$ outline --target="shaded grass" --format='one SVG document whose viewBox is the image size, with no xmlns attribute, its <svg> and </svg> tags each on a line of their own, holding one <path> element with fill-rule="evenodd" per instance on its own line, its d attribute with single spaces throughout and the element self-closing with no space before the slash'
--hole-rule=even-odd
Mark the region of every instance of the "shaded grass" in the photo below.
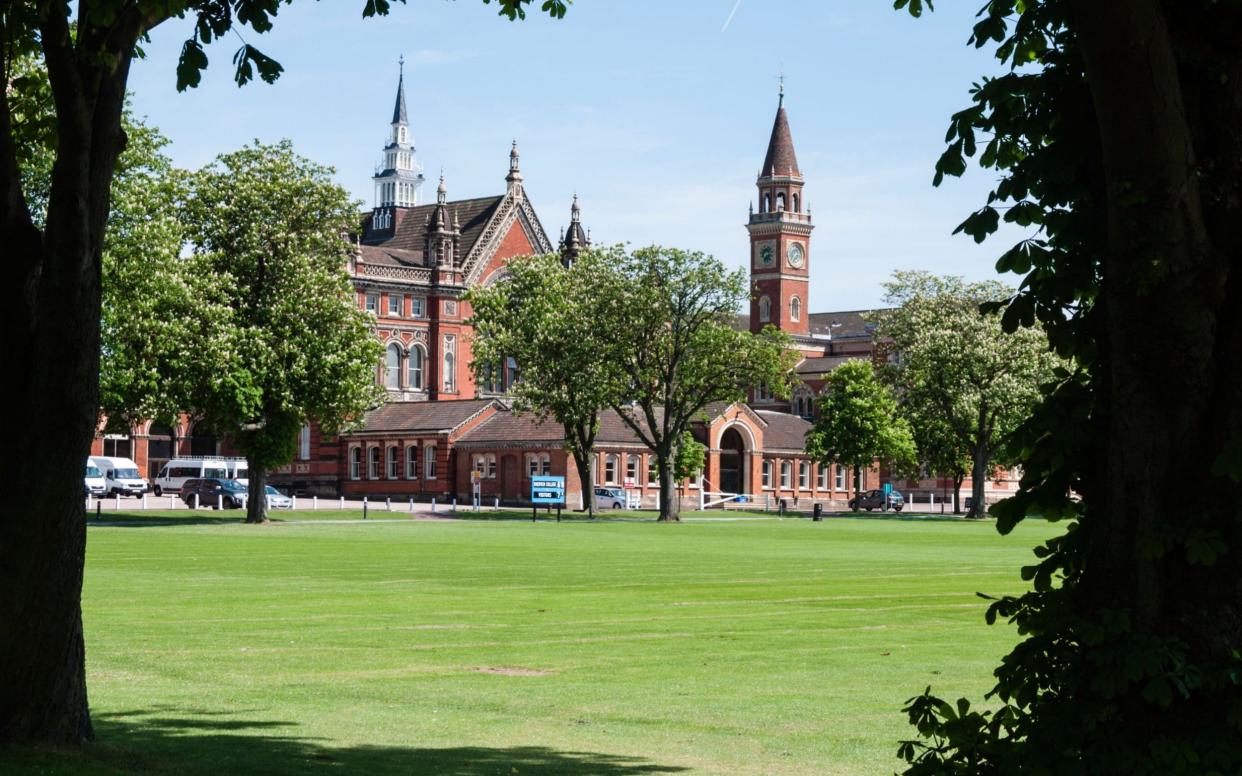
<svg viewBox="0 0 1242 776">
<path fill-rule="evenodd" d="M 897 739 L 909 736 L 899 706 L 930 683 L 949 697 L 981 694 L 1014 635 L 1006 626 L 984 627 L 978 590 L 996 594 L 1020 590 L 1016 566 L 1030 561 L 1029 547 L 1058 529 L 1040 521 L 1001 539 L 989 523 L 864 519 L 713 521 L 691 523 L 415 521 L 357 524 L 155 526 L 141 531 L 101 527 L 90 530 L 84 604 L 90 695 L 101 740 L 83 751 L 9 751 L 0 763 L 45 773 L 505 773 L 632 774 L 665 772 L 851 774 L 892 772 Z"/>
</svg>

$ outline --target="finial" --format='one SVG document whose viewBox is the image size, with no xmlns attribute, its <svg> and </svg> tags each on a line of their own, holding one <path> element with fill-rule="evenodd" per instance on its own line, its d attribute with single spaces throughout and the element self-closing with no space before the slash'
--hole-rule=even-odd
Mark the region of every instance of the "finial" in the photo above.
<svg viewBox="0 0 1242 776">
<path fill-rule="evenodd" d="M 440 203 L 444 203 L 446 199 L 446 192 L 447 192 L 443 170 L 441 170 L 439 182 L 437 189 L 437 201 Z"/>
<path fill-rule="evenodd" d="M 402 53 L 399 57 L 399 77 L 403 79 L 403 73 L 404 57 Z"/>
<path fill-rule="evenodd" d="M 573 196 L 573 200 L 571 208 L 571 216 L 573 221 L 576 222 L 580 220 L 580 208 L 578 202 L 578 197 L 575 191 Z"/>
<path fill-rule="evenodd" d="M 779 84 L 778 89 L 778 108 L 783 105 L 784 87 L 784 81 L 785 77 L 783 73 L 783 64 L 778 75 L 778 80 Z"/>
</svg>

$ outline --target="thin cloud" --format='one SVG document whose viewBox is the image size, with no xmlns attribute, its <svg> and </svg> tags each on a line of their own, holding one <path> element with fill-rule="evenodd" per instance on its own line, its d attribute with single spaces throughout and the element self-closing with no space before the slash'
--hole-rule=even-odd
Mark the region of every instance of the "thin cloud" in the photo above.
<svg viewBox="0 0 1242 776">
<path fill-rule="evenodd" d="M 735 2 L 721 29 L 722 33 L 726 31 L 741 4 L 741 0 L 735 0 Z"/>
</svg>

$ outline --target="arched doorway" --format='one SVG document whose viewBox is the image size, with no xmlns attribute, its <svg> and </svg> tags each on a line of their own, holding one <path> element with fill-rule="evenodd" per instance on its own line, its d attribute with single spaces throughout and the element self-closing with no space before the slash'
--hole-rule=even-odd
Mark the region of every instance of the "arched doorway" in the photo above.
<svg viewBox="0 0 1242 776">
<path fill-rule="evenodd" d="M 174 457 L 175 443 L 175 432 L 170 426 L 153 423 L 149 428 L 147 448 L 148 456 L 148 475 L 152 480 L 156 477 L 164 464 Z"/>
<path fill-rule="evenodd" d="M 720 490 L 726 493 L 749 493 L 748 479 L 745 475 L 747 454 L 744 441 L 737 429 L 732 427 L 725 430 L 721 436 L 719 457 L 720 481 L 719 486 Z"/>
<path fill-rule="evenodd" d="M 200 422 L 194 426 L 190 436 L 190 455 L 197 456 L 214 456 L 218 454 L 218 444 L 216 436 Z"/>
</svg>

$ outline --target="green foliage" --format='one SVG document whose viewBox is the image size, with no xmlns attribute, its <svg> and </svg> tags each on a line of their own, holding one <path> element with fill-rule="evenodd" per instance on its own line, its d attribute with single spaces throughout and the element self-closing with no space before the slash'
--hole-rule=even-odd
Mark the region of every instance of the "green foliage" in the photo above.
<svg viewBox="0 0 1242 776">
<path fill-rule="evenodd" d="M 806 440 L 806 451 L 823 464 L 837 463 L 860 468 L 867 468 L 877 461 L 899 472 L 909 472 L 916 468 L 917 454 L 909 423 L 899 412 L 896 399 L 891 389 L 880 381 L 870 363 L 863 360 L 851 360 L 837 367 L 827 377 L 823 392 L 817 401 L 818 414 Z"/>
<path fill-rule="evenodd" d="M 674 463 L 674 477 L 679 480 L 694 478 L 703 472 L 704 464 L 707 451 L 706 445 L 696 440 L 691 432 L 685 431 L 676 446 L 676 457 Z"/>
<path fill-rule="evenodd" d="M 765 383 L 781 396 L 789 395 L 794 358 L 788 336 L 771 327 L 758 334 L 736 330 L 736 312 L 751 298 L 746 275 L 740 270 L 729 272 L 718 260 L 701 253 L 654 246 L 628 253 L 616 248 L 603 254 L 609 263 L 594 293 L 606 301 L 595 320 L 610 345 L 602 355 L 611 365 L 615 380 L 612 403 L 622 420 L 654 451 L 662 480 L 661 519 L 676 519 L 677 503 L 670 495 L 678 445 L 691 423 L 711 403 L 742 401 L 751 387 Z"/>
<path fill-rule="evenodd" d="M 492 285 L 473 289 L 466 295 L 473 311 L 472 368 L 479 383 L 508 358 L 514 358 L 521 370 L 521 378 L 509 388 L 516 409 L 535 413 L 541 420 L 551 417 L 564 428 L 566 450 L 575 457 L 586 496 L 593 511 L 593 485 L 590 461 L 598 428 L 598 413 L 609 406 L 617 386 L 615 367 L 605 356 L 611 342 L 605 329 L 592 324 L 609 301 L 597 291 L 606 284 L 609 259 L 607 252 L 587 251 L 568 269 L 556 254 L 516 258 L 508 261 L 505 278 Z"/>
<path fill-rule="evenodd" d="M 346 270 L 349 245 L 342 237 L 353 225 L 358 206 L 330 179 L 331 171 L 296 155 L 287 140 L 271 147 L 257 143 L 221 157 L 192 176 L 184 216 L 198 271 L 217 279 L 213 290 L 231 313 L 223 325 L 204 333 L 220 354 L 213 380 L 195 383 L 189 404 L 202 414 L 213 429 L 234 439 L 256 468 L 270 468 L 290 460 L 299 426 L 313 420 L 329 433 L 347 427 L 382 399 L 374 374 L 383 352 L 371 329 L 371 319 L 359 309 Z"/>
<path fill-rule="evenodd" d="M 1038 325 L 1064 363 L 1056 367 L 1041 401 L 1010 437 L 1009 457 L 1024 464 L 1020 491 L 994 508 L 1000 532 L 1008 533 L 1029 514 L 1070 522 L 1066 533 L 1036 549 L 1037 562 L 1021 571 L 1033 588 L 1025 594 L 999 597 L 988 608 L 987 621 L 1009 620 L 1024 638 L 997 668 L 988 710 L 974 711 L 965 700 L 950 705 L 928 691 L 910 700 L 905 711 L 920 737 L 900 746 L 910 774 L 1162 774 L 1237 773 L 1242 766 L 1242 660 L 1236 643 L 1227 643 L 1237 624 L 1196 622 L 1199 600 L 1178 600 L 1175 615 L 1158 630 L 1137 621 L 1134 610 L 1110 605 L 1092 593 L 1105 569 L 1115 573 L 1158 557 L 1164 578 L 1189 577 L 1230 557 L 1230 547 L 1216 526 L 1229 525 L 1236 536 L 1236 506 L 1222 511 L 1222 521 L 1189 509 L 1160 515 L 1149 536 L 1118 535 L 1106 528 L 1104 505 L 1119 509 L 1102 467 L 1110 425 L 1110 372 L 1122 354 L 1102 355 L 1112 332 L 1101 300 L 1109 256 L 1109 198 L 1139 198 L 1126 182 L 1107 179 L 1099 119 L 1076 25 L 1088 5 L 1062 0 L 998 0 L 984 5 L 969 42 L 977 48 L 991 46 L 1008 71 L 974 85 L 971 105 L 953 116 L 933 182 L 963 173 L 971 157 L 998 178 L 984 206 L 958 228 L 979 242 L 996 232 L 1001 220 L 1031 229 L 1030 235 L 1002 253 L 996 269 L 1024 275 L 1014 295 L 988 305 L 1008 332 Z M 1189 93 L 1203 89 L 1237 67 L 1237 41 L 1203 46 L 1222 29 L 1237 29 L 1236 3 L 1158 3 L 1155 23 L 1194 44 L 1175 47 Z M 1154 257 L 1139 273 L 1148 289 L 1165 282 L 1167 263 Z M 1218 452 L 1206 450 L 1206 459 L 1174 462 L 1180 470 L 1208 466 Z M 1196 174 L 1205 183 L 1212 179 L 1213 163 L 1196 158 Z M 1181 634 L 1206 631 L 1221 634 L 1193 645 Z M 1229 179 L 1216 190 L 1234 192 L 1237 181 Z M 1154 463 L 1149 478 L 1165 472 Z"/>
<path fill-rule="evenodd" d="M 919 458 L 940 473 L 966 472 L 961 463 L 970 460 L 975 477 L 973 514 L 983 514 L 983 485 L 994 464 L 1011 465 L 1017 462 L 1007 454 L 1006 442 L 1040 399 L 1040 386 L 1052 379 L 1056 358 L 1049 352 L 1045 335 L 1037 327 L 1005 332 L 998 312 L 981 310 L 981 306 L 1007 299 L 1012 291 L 997 281 L 966 283 L 959 277 L 938 277 L 919 271 L 898 271 L 886 286 L 889 309 L 873 313 L 877 343 L 889 341 L 899 357 L 881 371 L 901 398 L 902 414 L 910 422 L 919 450 Z"/>
</svg>

